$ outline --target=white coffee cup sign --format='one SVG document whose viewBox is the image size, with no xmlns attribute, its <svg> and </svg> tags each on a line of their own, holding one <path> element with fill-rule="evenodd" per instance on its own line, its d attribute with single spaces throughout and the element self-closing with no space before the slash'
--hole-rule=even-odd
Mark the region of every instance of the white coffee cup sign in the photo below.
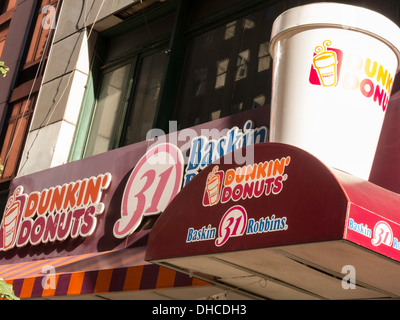
<svg viewBox="0 0 400 320">
<path fill-rule="evenodd" d="M 290 9 L 279 16 L 274 23 L 270 47 L 270 51 L 274 61 L 272 93 L 271 134 L 270 141 L 290 144 L 306 150 L 328 165 L 367 180 L 369 176 L 384 118 L 396 74 L 399 70 L 400 52 L 400 28 L 390 20 L 382 15 L 370 10 L 350 5 L 334 3 L 315 3 Z"/>
</svg>

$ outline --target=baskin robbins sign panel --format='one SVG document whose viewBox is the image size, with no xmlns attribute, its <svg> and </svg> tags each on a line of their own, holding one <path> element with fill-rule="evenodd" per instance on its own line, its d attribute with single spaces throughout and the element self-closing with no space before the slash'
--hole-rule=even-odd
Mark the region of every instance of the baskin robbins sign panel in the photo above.
<svg viewBox="0 0 400 320">
<path fill-rule="evenodd" d="M 10 194 L 0 227 L 0 260 L 32 260 L 59 256 L 108 251 L 127 247 L 138 241 L 143 246 L 146 242 L 146 238 L 153 224 L 171 201 L 194 177 L 212 162 L 232 151 L 268 140 L 267 113 L 265 107 L 160 137 L 151 141 L 146 141 L 58 167 L 16 179 L 12 182 Z"/>
</svg>

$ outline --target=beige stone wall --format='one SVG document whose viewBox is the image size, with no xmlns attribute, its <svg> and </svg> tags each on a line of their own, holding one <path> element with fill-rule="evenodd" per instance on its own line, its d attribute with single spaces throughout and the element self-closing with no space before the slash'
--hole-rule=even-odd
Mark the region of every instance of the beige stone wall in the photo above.
<svg viewBox="0 0 400 320">
<path fill-rule="evenodd" d="M 21 161 L 24 165 L 20 168 L 19 177 L 67 163 L 84 95 L 90 67 L 91 56 L 98 31 L 103 31 L 123 21 L 113 14 L 124 8 L 134 5 L 142 5 L 141 0 L 68 0 L 63 2 L 56 30 L 36 108 Z"/>
</svg>

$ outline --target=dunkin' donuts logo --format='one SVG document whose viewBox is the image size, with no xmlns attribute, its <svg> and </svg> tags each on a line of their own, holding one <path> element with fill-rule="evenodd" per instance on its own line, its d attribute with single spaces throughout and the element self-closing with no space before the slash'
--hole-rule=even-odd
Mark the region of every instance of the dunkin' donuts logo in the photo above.
<svg viewBox="0 0 400 320">
<path fill-rule="evenodd" d="M 356 92 L 366 98 L 371 100 L 385 111 L 388 105 L 393 86 L 394 77 L 385 65 L 387 63 L 381 63 L 367 56 L 360 56 L 353 52 L 346 52 L 346 62 L 343 64 L 344 54 L 341 50 L 330 47 L 332 43 L 330 40 L 325 40 L 322 46 L 316 46 L 313 57 L 309 80 L 312 85 L 326 87 L 340 87 L 348 91 Z"/>
<path fill-rule="evenodd" d="M 230 201 L 235 201 L 244 200 L 248 198 L 275 195 L 279 194 L 283 189 L 285 181 L 287 181 L 288 176 L 285 172 L 291 161 L 291 157 L 289 156 L 281 159 L 277 159 L 256 164 L 230 169 L 225 172 L 219 169 L 219 166 L 215 166 L 207 178 L 202 204 L 206 207 L 216 205 L 220 203 L 224 204 Z"/>
<path fill-rule="evenodd" d="M 51 242 L 64 241 L 70 238 L 74 239 L 80 237 L 86 238 L 92 235 L 96 228 L 97 222 L 97 217 L 103 213 L 105 207 L 101 200 L 103 192 L 108 189 L 111 182 L 111 174 L 107 173 L 99 176 L 72 182 L 29 194 L 24 193 L 24 188 L 20 185 L 9 199 L 5 209 L 3 220 L 0 226 L 0 251 L 5 251 L 30 245 L 34 246 Z"/>
<path fill-rule="evenodd" d="M 310 84 L 326 87 L 333 87 L 338 85 L 342 63 L 343 53 L 341 50 L 328 47 L 332 44 L 330 40 L 323 41 L 323 46 L 316 47 L 313 59 L 313 63 L 311 68 L 310 77 Z"/>
</svg>

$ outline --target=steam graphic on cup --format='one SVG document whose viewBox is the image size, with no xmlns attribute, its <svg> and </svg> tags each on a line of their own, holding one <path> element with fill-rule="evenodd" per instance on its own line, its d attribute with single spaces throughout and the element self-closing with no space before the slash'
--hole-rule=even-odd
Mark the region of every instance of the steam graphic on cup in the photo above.
<svg viewBox="0 0 400 320">
<path fill-rule="evenodd" d="M 319 78 L 321 82 L 321 86 L 328 87 L 336 86 L 338 81 L 337 71 L 337 67 L 338 61 L 336 53 L 333 51 L 328 51 L 327 49 L 331 44 L 331 40 L 326 40 L 323 42 L 323 46 L 316 47 L 315 51 L 316 55 L 313 60 L 313 64 L 318 73 Z"/>
</svg>

